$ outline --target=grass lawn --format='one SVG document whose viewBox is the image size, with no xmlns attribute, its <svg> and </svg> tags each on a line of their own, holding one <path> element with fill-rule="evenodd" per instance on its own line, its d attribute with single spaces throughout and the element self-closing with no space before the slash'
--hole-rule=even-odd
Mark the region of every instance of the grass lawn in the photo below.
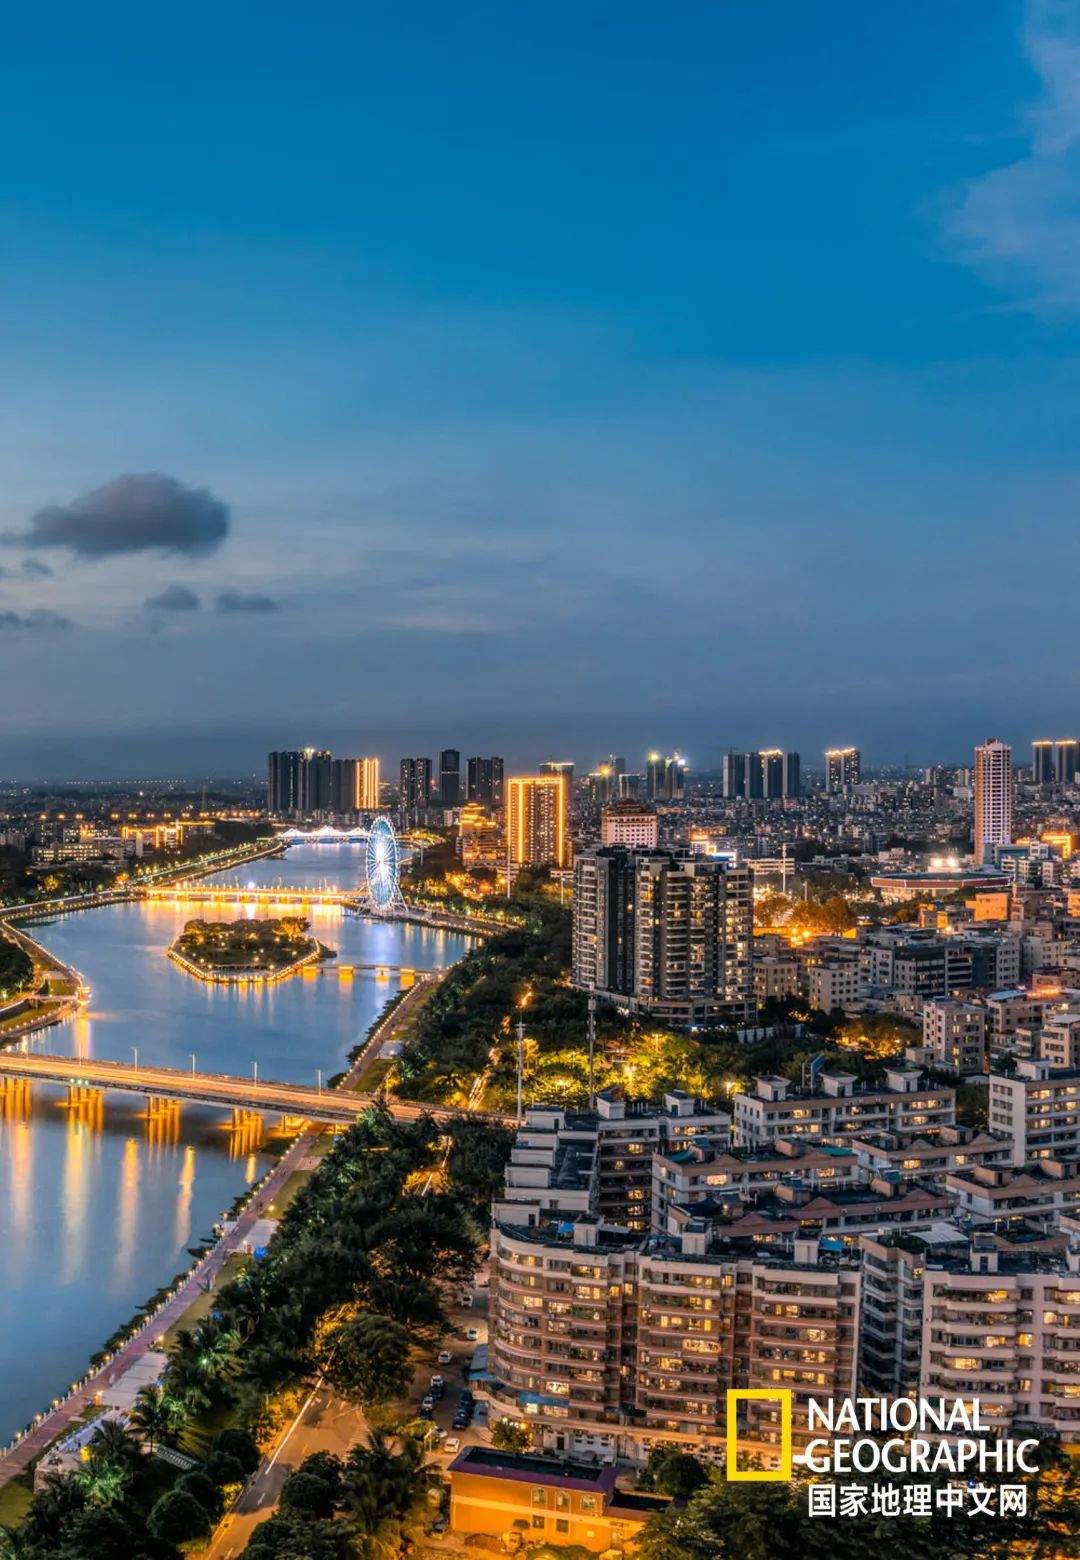
<svg viewBox="0 0 1080 1560">
<path fill-rule="evenodd" d="M 375 1092 L 381 1085 L 392 1064 L 390 1059 L 377 1058 L 364 1069 L 354 1082 L 352 1087 L 354 1092 Z"/>
<path fill-rule="evenodd" d="M 180 1330 L 189 1329 L 208 1315 L 216 1302 L 217 1290 L 238 1276 L 251 1258 L 242 1253 L 234 1253 L 227 1260 L 217 1274 L 214 1290 L 201 1292 L 186 1309 L 178 1320 L 167 1329 L 163 1336 L 165 1349 L 170 1348 Z"/>
<path fill-rule="evenodd" d="M 32 1497 L 32 1474 L 26 1473 L 9 1480 L 0 1490 L 0 1527 L 6 1528 L 18 1526 L 25 1518 L 28 1513 Z"/>
</svg>

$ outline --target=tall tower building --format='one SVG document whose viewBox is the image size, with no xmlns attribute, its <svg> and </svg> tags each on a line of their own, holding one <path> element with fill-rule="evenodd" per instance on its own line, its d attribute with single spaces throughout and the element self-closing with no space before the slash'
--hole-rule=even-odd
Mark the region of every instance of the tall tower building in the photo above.
<svg viewBox="0 0 1080 1560">
<path fill-rule="evenodd" d="M 275 751 L 268 754 L 268 810 L 271 817 L 284 818 L 296 816 L 302 811 L 302 782 L 303 754 L 299 751 Z"/>
<path fill-rule="evenodd" d="M 301 776 L 301 812 L 309 814 L 330 810 L 333 805 L 333 786 L 332 755 L 330 751 L 305 748 L 302 753 Z"/>
<path fill-rule="evenodd" d="M 565 777 L 559 773 L 513 777 L 508 782 L 507 819 L 508 862 L 511 870 L 515 867 L 564 866 L 567 858 L 567 787 Z"/>
<path fill-rule="evenodd" d="M 432 799 L 432 761 L 428 758 L 404 758 L 400 761 L 399 780 L 399 807 L 403 813 L 414 814 L 430 806 Z"/>
<path fill-rule="evenodd" d="M 679 753 L 666 757 L 654 752 L 648 755 L 646 774 L 646 795 L 649 800 L 658 801 L 683 800 L 685 793 L 685 782 L 686 766 Z"/>
<path fill-rule="evenodd" d="M 725 799 L 737 799 L 747 797 L 747 784 L 748 754 L 729 751 L 723 757 L 723 795 Z"/>
<path fill-rule="evenodd" d="M 837 794 L 860 782 L 861 756 L 859 749 L 852 747 L 827 750 L 825 755 L 826 765 L 826 790 L 828 794 Z"/>
<path fill-rule="evenodd" d="M 1058 784 L 1071 784 L 1075 782 L 1080 762 L 1080 743 L 1075 739 L 1058 739 L 1055 745 L 1055 778 Z"/>
<path fill-rule="evenodd" d="M 997 739 L 989 739 L 975 749 L 975 790 L 974 851 L 977 864 L 992 861 L 997 846 L 1011 843 L 1013 799 L 1012 749 L 1009 745 Z"/>
<path fill-rule="evenodd" d="M 1034 784 L 1041 785 L 1053 784 L 1055 776 L 1055 742 L 1042 739 L 1033 741 L 1032 748 L 1032 779 Z"/>
<path fill-rule="evenodd" d="M 459 806 L 461 802 L 461 766 L 459 750 L 442 750 L 439 759 L 439 801 L 444 808 L 451 808 Z"/>
<path fill-rule="evenodd" d="M 377 810 L 380 806 L 380 762 L 378 757 L 366 757 L 357 761 L 358 767 L 358 778 L 359 806 L 361 810 Z"/>
<path fill-rule="evenodd" d="M 632 850 L 619 846 L 604 846 L 580 853 L 575 862 L 573 983 L 628 1000 L 632 1010 L 647 1012 L 684 1028 L 746 1015 L 753 1005 L 753 915 L 750 870 L 718 860 L 659 850 Z"/>
<path fill-rule="evenodd" d="M 472 757 L 467 760 L 466 801 L 477 802 L 493 809 L 501 809 L 503 802 L 504 762 L 501 757 L 494 756 L 490 758 Z"/>
</svg>

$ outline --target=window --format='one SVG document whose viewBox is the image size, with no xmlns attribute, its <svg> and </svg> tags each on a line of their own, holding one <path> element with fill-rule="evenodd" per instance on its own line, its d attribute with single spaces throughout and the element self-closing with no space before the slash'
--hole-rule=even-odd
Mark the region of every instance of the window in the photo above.
<svg viewBox="0 0 1080 1560">
<path fill-rule="evenodd" d="M 547 1493 L 545 1489 L 541 1487 L 534 1487 L 532 1491 L 532 1504 L 536 1507 L 546 1507 L 547 1501 Z"/>
<path fill-rule="evenodd" d="M 570 1530 L 570 1524 L 568 1520 L 564 1518 L 558 1518 L 555 1522 L 555 1531 L 559 1534 L 568 1534 Z"/>
<path fill-rule="evenodd" d="M 534 1515 L 532 1519 L 532 1525 L 533 1529 L 543 1531 L 546 1525 L 546 1518 L 542 1515 Z"/>
<path fill-rule="evenodd" d="M 596 1515 L 597 1511 L 597 1500 L 595 1496 L 591 1495 L 583 1495 L 581 1499 L 581 1511 L 582 1515 Z"/>
</svg>

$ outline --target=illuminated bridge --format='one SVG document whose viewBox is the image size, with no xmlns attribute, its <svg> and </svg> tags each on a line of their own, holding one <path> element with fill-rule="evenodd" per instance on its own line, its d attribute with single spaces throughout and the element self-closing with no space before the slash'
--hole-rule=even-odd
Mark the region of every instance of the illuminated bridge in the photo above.
<svg viewBox="0 0 1080 1560">
<path fill-rule="evenodd" d="M 145 895 L 150 902 L 165 903 L 200 902 L 204 903 L 282 905 L 300 907 L 310 905 L 335 905 L 359 908 L 367 903 L 365 892 L 359 890 L 344 892 L 337 890 L 302 890 L 267 887 L 246 887 L 242 885 L 215 886 L 211 887 L 197 884 L 181 885 L 171 887 L 150 888 Z"/>
<path fill-rule="evenodd" d="M 81 1103 L 108 1089 L 142 1094 L 152 1101 L 186 1101 L 229 1108 L 235 1113 L 268 1113 L 301 1120 L 346 1124 L 355 1123 L 375 1102 L 373 1095 L 195 1071 L 57 1056 L 0 1051 L 0 1088 L 37 1081 L 67 1087 L 71 1103 Z M 405 1102 L 390 1101 L 387 1106 L 396 1119 L 413 1120 L 426 1113 L 441 1121 L 479 1114 L 454 1107 L 422 1107 Z M 510 1122 L 510 1118 L 481 1115 L 480 1119 Z"/>
</svg>

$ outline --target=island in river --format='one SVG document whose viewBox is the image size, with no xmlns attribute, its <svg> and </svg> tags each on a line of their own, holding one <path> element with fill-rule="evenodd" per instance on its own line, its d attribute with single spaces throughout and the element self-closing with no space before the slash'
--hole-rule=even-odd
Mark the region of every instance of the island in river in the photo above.
<svg viewBox="0 0 1080 1560">
<path fill-rule="evenodd" d="M 284 917 L 276 919 L 218 921 L 190 920 L 168 950 L 171 958 L 188 972 L 204 980 L 244 982 L 281 980 L 307 966 L 336 956 L 335 952 L 310 935 L 308 920 L 300 917 Z"/>
</svg>

